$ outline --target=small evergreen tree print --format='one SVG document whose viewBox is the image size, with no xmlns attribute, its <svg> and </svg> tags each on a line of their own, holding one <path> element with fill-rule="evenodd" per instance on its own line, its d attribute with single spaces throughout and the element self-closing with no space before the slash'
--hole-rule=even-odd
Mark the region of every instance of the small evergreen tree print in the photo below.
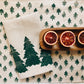
<svg viewBox="0 0 84 84">
<path fill-rule="evenodd" d="M 76 66 L 77 65 L 79 64 L 79 60 L 77 58 L 75 61 Z"/>
<path fill-rule="evenodd" d="M 73 76 L 71 76 L 70 79 L 71 83 L 74 79 Z"/>
<path fill-rule="evenodd" d="M 24 59 L 26 59 L 25 65 L 27 66 L 25 67 L 29 66 L 36 65 L 40 63 L 40 58 L 39 60 L 38 54 L 34 49 L 33 47 L 35 46 L 30 42 L 32 41 L 28 41 L 30 40 L 26 37 L 25 36 L 24 43 L 24 51 L 25 49 Z"/>
<path fill-rule="evenodd" d="M 63 18 L 66 17 L 66 13 L 64 11 L 62 15 Z"/>
<path fill-rule="evenodd" d="M 28 4 L 28 8 L 31 9 L 32 7 L 32 5 L 30 1 Z"/>
<path fill-rule="evenodd" d="M 66 70 L 64 73 L 65 77 L 67 77 L 68 76 L 68 72 Z"/>
<path fill-rule="evenodd" d="M 63 23 L 62 27 L 66 27 L 65 23 L 64 25 Z"/>
<path fill-rule="evenodd" d="M 9 65 L 10 67 L 14 64 L 13 63 L 12 61 L 9 61 Z"/>
<path fill-rule="evenodd" d="M 57 10 L 58 16 L 61 12 L 60 8 L 59 7 Z"/>
<path fill-rule="evenodd" d="M 8 48 L 5 44 L 4 49 L 5 50 Z"/>
<path fill-rule="evenodd" d="M 48 82 L 51 82 L 53 80 L 50 78 L 48 78 Z"/>
<path fill-rule="evenodd" d="M 59 20 L 58 22 L 57 20 L 56 25 L 59 26 L 60 24 Z"/>
<path fill-rule="evenodd" d="M 40 21 L 44 20 L 43 19 L 43 16 L 41 14 L 40 16 Z"/>
<path fill-rule="evenodd" d="M 7 67 L 5 65 L 3 68 L 3 71 L 7 71 Z"/>
<path fill-rule="evenodd" d="M 72 10 L 72 7 L 70 5 L 68 8 L 69 14 Z"/>
<path fill-rule="evenodd" d="M 51 51 L 49 51 L 41 49 L 40 57 L 42 57 L 41 66 L 47 66 L 49 63 L 51 66 L 52 62 L 53 64 L 51 56 Z"/>
<path fill-rule="evenodd" d="M 58 63 L 56 62 L 54 62 L 54 66 L 57 67 L 58 65 Z"/>
<path fill-rule="evenodd" d="M 52 20 L 52 22 L 55 18 L 54 14 L 53 16 L 52 14 L 50 17 Z"/>
<path fill-rule="evenodd" d="M 62 69 L 62 66 L 61 64 L 58 68 L 61 72 Z"/>
<path fill-rule="evenodd" d="M 46 79 L 46 75 L 44 73 L 43 75 L 43 79 Z"/>
<path fill-rule="evenodd" d="M 53 2 L 52 7 L 53 11 L 56 6 Z"/>
<path fill-rule="evenodd" d="M 2 67 L 2 64 L 0 62 L 0 67 Z"/>
<path fill-rule="evenodd" d="M 8 1 L 6 0 L 4 2 L 5 8 L 8 4 Z"/>
<path fill-rule="evenodd" d="M 34 12 L 37 12 L 38 11 L 36 7 L 34 10 Z"/>
<path fill-rule="evenodd" d="M 81 51 L 79 49 L 78 54 L 81 54 Z"/>
<path fill-rule="evenodd" d="M 54 78 L 57 78 L 57 74 L 54 74 Z"/>
<path fill-rule="evenodd" d="M 7 82 L 7 78 L 4 78 L 3 81 L 6 82 Z"/>
<path fill-rule="evenodd" d="M 77 0 L 76 1 L 74 4 L 76 8 L 79 4 Z"/>
<path fill-rule="evenodd" d="M 17 13 L 16 18 L 20 17 L 20 15 L 21 14 Z"/>
<path fill-rule="evenodd" d="M 60 82 L 64 79 L 62 77 L 59 77 L 58 81 Z"/>
<path fill-rule="evenodd" d="M 71 62 L 74 58 L 74 56 L 72 54 L 70 57 Z"/>
<path fill-rule="evenodd" d="M 77 26 L 76 22 L 73 26 L 73 27 L 77 27 Z"/>
<path fill-rule="evenodd" d="M 13 75 L 12 72 L 10 72 L 9 75 L 10 79 Z"/>
<path fill-rule="evenodd" d="M 64 62 L 65 67 L 66 66 L 68 65 L 68 61 L 66 59 Z"/>
<path fill-rule="evenodd" d="M 0 26 L 3 26 L 3 24 L 4 23 L 0 22 Z"/>
<path fill-rule="evenodd" d="M 16 5 L 17 8 L 21 7 L 20 6 L 20 2 L 17 2 Z"/>
<path fill-rule="evenodd" d="M 82 74 L 81 79 L 82 80 L 84 80 L 84 76 Z"/>
<path fill-rule="evenodd" d="M 40 6 L 41 10 L 43 7 L 43 3 L 41 3 Z"/>
<path fill-rule="evenodd" d="M 27 69 L 25 65 L 24 66 L 23 62 L 19 56 L 20 54 L 15 50 L 17 49 L 13 49 L 15 48 L 11 45 L 10 46 L 11 49 L 10 54 L 13 56 L 16 66 L 15 70 L 20 73 L 28 71 L 27 70 Z"/>
<path fill-rule="evenodd" d="M 15 81 L 16 82 L 18 82 L 18 78 L 16 76 Z"/>
<path fill-rule="evenodd" d="M 37 82 L 40 82 L 42 80 L 39 78 L 37 78 Z"/>
<path fill-rule="evenodd" d="M 47 8 L 45 11 L 46 15 L 47 14 L 49 13 L 49 9 Z"/>
<path fill-rule="evenodd" d="M 59 55 L 59 59 L 61 60 L 63 58 L 62 55 Z"/>
<path fill-rule="evenodd" d="M 26 78 L 26 82 L 29 82 L 29 78 Z"/>
<path fill-rule="evenodd" d="M 26 8 L 24 6 L 22 9 L 23 15 L 26 11 Z"/>
<path fill-rule="evenodd" d="M 68 21 L 69 25 L 71 23 L 71 19 L 69 17 Z"/>
<path fill-rule="evenodd" d="M 45 23 L 45 27 L 48 27 L 49 26 L 47 20 Z"/>
<path fill-rule="evenodd" d="M 62 2 L 63 6 L 65 6 L 67 2 L 65 0 Z"/>
<path fill-rule="evenodd" d="M 78 15 L 75 11 L 74 15 L 74 19 L 76 19 Z"/>
<path fill-rule="evenodd" d="M 12 13 L 14 12 L 14 8 L 12 6 L 10 9 L 11 14 Z"/>
<path fill-rule="evenodd" d="M 81 56 L 82 62 L 84 59 L 84 55 Z"/>
<path fill-rule="evenodd" d="M 7 12 L 5 12 L 4 17 L 7 18 L 8 16 Z"/>
<path fill-rule="evenodd" d="M 74 68 L 72 64 L 70 67 L 71 72 L 72 72 Z"/>
<path fill-rule="evenodd" d="M 52 24 L 50 28 L 54 28 L 54 26 Z"/>
<path fill-rule="evenodd" d="M 83 25 L 83 20 L 81 18 L 79 21 L 80 26 L 82 23 Z"/>
<path fill-rule="evenodd" d="M 3 9 L 0 9 L 0 13 L 1 15 L 5 12 L 4 11 Z"/>
<path fill-rule="evenodd" d="M 6 32 L 3 36 L 5 40 L 7 39 Z"/>
<path fill-rule="evenodd" d="M 79 74 L 77 71 L 75 75 L 78 76 Z"/>
<path fill-rule="evenodd" d="M 4 55 L 3 58 L 4 62 L 5 61 L 7 60 L 7 56 Z"/>
<path fill-rule="evenodd" d="M 82 64 L 81 68 L 82 72 L 84 70 L 84 66 Z"/>
<path fill-rule="evenodd" d="M 80 8 L 81 13 L 82 12 L 83 12 L 84 9 L 82 5 Z"/>
</svg>

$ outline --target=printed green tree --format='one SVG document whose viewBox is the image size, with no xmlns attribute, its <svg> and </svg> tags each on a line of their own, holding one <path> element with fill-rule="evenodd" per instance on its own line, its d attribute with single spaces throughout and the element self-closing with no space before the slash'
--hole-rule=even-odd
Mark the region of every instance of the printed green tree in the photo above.
<svg viewBox="0 0 84 84">
<path fill-rule="evenodd" d="M 5 0 L 4 2 L 5 8 L 8 4 L 7 0 Z"/>
<path fill-rule="evenodd" d="M 5 12 L 4 11 L 3 9 L 0 9 L 0 13 L 1 15 Z"/>
<path fill-rule="evenodd" d="M 58 16 L 61 12 L 61 9 L 59 7 L 57 10 Z"/>
<path fill-rule="evenodd" d="M 15 48 L 11 45 L 10 46 L 11 49 L 10 54 L 13 56 L 16 66 L 15 70 L 20 73 L 28 71 L 27 70 L 27 69 L 25 65 L 24 66 L 23 62 L 19 56 L 20 54 L 15 50 L 17 49 L 13 49 Z"/>
<path fill-rule="evenodd" d="M 51 56 L 51 52 L 46 50 L 41 49 L 40 57 L 42 57 L 41 66 L 47 66 L 48 64 L 52 64 L 53 63 L 52 60 Z"/>
<path fill-rule="evenodd" d="M 38 54 L 34 49 L 33 47 L 35 46 L 30 42 L 32 41 L 28 41 L 30 40 L 26 37 L 25 36 L 24 43 L 24 51 L 25 49 L 24 60 L 26 57 L 26 60 L 25 65 L 28 66 L 36 65 L 40 63 L 40 58 L 39 60 Z"/>
<path fill-rule="evenodd" d="M 12 6 L 10 9 L 11 14 L 12 13 L 14 12 L 14 8 Z"/>
<path fill-rule="evenodd" d="M 67 2 L 65 0 L 62 2 L 63 6 L 65 6 Z"/>
<path fill-rule="evenodd" d="M 52 7 L 53 11 L 56 6 L 53 2 Z"/>
<path fill-rule="evenodd" d="M 41 10 L 43 7 L 43 3 L 41 3 L 40 6 Z"/>
<path fill-rule="evenodd" d="M 28 7 L 29 9 L 32 8 L 32 5 L 30 1 L 28 4 Z"/>
<path fill-rule="evenodd" d="M 18 1 L 16 4 L 17 9 L 18 8 L 20 7 L 20 3 Z"/>
</svg>

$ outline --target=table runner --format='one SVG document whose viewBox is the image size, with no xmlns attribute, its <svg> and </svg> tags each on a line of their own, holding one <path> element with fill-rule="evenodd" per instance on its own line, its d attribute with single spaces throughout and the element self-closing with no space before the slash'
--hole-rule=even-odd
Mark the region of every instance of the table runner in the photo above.
<svg viewBox="0 0 84 84">
<path fill-rule="evenodd" d="M 44 28 L 62 27 L 83 27 L 84 25 L 84 18 L 83 20 L 84 14 L 84 1 L 78 0 L 52 0 L 54 1 L 48 0 L 49 1 L 45 0 L 28 0 L 30 1 L 22 0 L 14 0 L 16 1 L 9 0 L 7 1 L 3 0 L 5 1 L 0 1 L 0 36 L 0 83 L 7 82 L 5 83 L 16 82 L 49 82 L 53 83 L 58 82 L 84 82 L 84 52 L 82 51 L 53 51 L 52 57 L 53 59 L 53 72 L 51 72 L 44 74 L 36 76 L 22 80 L 19 79 L 16 72 L 14 68 L 15 68 L 13 60 L 10 55 L 9 53 L 9 49 L 6 42 L 7 38 L 6 39 L 6 34 L 4 34 L 3 27 L 2 28 L 3 22 L 3 20 L 7 19 L 16 18 L 20 17 L 21 16 L 25 15 L 29 13 L 37 12 L 37 10 L 40 14 L 40 16 L 39 18 L 42 23 Z"/>
</svg>

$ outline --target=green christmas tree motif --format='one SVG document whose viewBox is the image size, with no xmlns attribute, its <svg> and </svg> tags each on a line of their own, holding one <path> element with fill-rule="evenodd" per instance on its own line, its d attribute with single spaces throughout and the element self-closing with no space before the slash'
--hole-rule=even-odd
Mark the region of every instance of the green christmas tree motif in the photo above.
<svg viewBox="0 0 84 84">
<path fill-rule="evenodd" d="M 74 5 L 76 8 L 79 4 L 77 0 L 76 1 L 74 4 Z"/>
<path fill-rule="evenodd" d="M 62 55 L 59 55 L 59 59 L 61 60 L 63 58 Z"/>
<path fill-rule="evenodd" d="M 26 82 L 29 82 L 29 78 L 26 78 Z"/>
<path fill-rule="evenodd" d="M 3 81 L 6 82 L 7 82 L 7 78 L 4 78 Z"/>
<path fill-rule="evenodd" d="M 16 5 L 17 8 L 21 7 L 20 6 L 20 2 L 17 2 Z"/>
<path fill-rule="evenodd" d="M 26 8 L 24 6 L 22 9 L 23 15 L 26 11 Z"/>
<path fill-rule="evenodd" d="M 16 18 L 20 17 L 20 14 L 18 12 L 16 15 Z"/>
<path fill-rule="evenodd" d="M 7 71 L 7 67 L 5 65 L 3 68 L 3 71 Z"/>
<path fill-rule="evenodd" d="M 43 79 L 46 79 L 46 75 L 44 73 L 43 75 Z"/>
<path fill-rule="evenodd" d="M 63 6 L 65 6 L 67 2 L 65 0 L 62 2 Z"/>
<path fill-rule="evenodd" d="M 52 24 L 50 28 L 54 28 L 54 26 Z"/>
<path fill-rule="evenodd" d="M 61 9 L 59 7 L 57 10 L 58 16 L 61 12 Z"/>
<path fill-rule="evenodd" d="M 43 3 L 41 3 L 40 6 L 41 10 L 43 7 Z"/>
<path fill-rule="evenodd" d="M 76 66 L 77 65 L 79 64 L 79 60 L 77 58 L 75 61 Z"/>
<path fill-rule="evenodd" d="M 72 10 L 72 7 L 70 5 L 68 8 L 69 14 Z"/>
<path fill-rule="evenodd" d="M 7 18 L 8 16 L 7 12 L 5 12 L 4 17 Z"/>
<path fill-rule="evenodd" d="M 3 58 L 4 62 L 5 61 L 7 60 L 7 56 L 4 55 Z"/>
<path fill-rule="evenodd" d="M 47 27 L 49 26 L 47 21 L 46 21 L 44 26 Z"/>
<path fill-rule="evenodd" d="M 84 66 L 82 64 L 81 68 L 82 72 L 84 70 Z"/>
<path fill-rule="evenodd" d="M 25 72 L 27 71 L 26 67 L 23 63 L 23 62 L 19 56 L 20 54 L 15 50 L 17 49 L 13 49 L 15 48 L 11 45 L 10 46 L 11 49 L 10 54 L 13 56 L 16 66 L 15 70 L 20 73 Z"/>
<path fill-rule="evenodd" d="M 8 1 L 6 0 L 4 2 L 5 8 L 8 4 Z"/>
<path fill-rule="evenodd" d="M 2 64 L 0 62 L 0 67 L 2 67 Z"/>
<path fill-rule="evenodd" d="M 55 20 L 55 16 L 53 15 L 52 15 L 49 17 L 53 20 L 51 21 Z"/>
<path fill-rule="evenodd" d="M 37 12 L 38 11 L 36 7 L 34 10 L 34 12 Z"/>
<path fill-rule="evenodd" d="M 48 77 L 48 82 L 51 82 L 52 81 L 51 76 L 49 79 Z"/>
<path fill-rule="evenodd" d="M 66 27 L 65 23 L 64 25 L 63 23 L 62 27 Z"/>
<path fill-rule="evenodd" d="M 41 80 L 40 78 L 37 78 L 37 79 L 38 84 Z"/>
<path fill-rule="evenodd" d="M 74 19 L 75 19 L 79 16 L 78 15 L 75 11 L 74 15 Z"/>
<path fill-rule="evenodd" d="M 79 73 L 77 72 L 74 74 L 77 76 L 79 76 Z"/>
<path fill-rule="evenodd" d="M 84 59 L 84 55 L 81 56 L 82 62 Z"/>
<path fill-rule="evenodd" d="M 61 77 L 59 77 L 58 80 L 60 82 L 64 79 Z"/>
<path fill-rule="evenodd" d="M 47 66 L 49 63 L 51 66 L 52 62 L 53 64 L 51 56 L 51 51 L 49 51 L 41 49 L 40 57 L 42 57 L 41 66 Z"/>
<path fill-rule="evenodd" d="M 1 15 L 5 12 L 4 11 L 3 9 L 0 9 L 0 13 Z"/>
<path fill-rule="evenodd" d="M 73 76 L 71 76 L 70 79 L 71 83 L 74 79 Z"/>
<path fill-rule="evenodd" d="M 81 13 L 82 12 L 83 12 L 84 9 L 82 5 L 80 8 Z"/>
<path fill-rule="evenodd" d="M 0 76 L 0 80 L 2 78 L 1 74 Z"/>
<path fill-rule="evenodd" d="M 18 78 L 16 76 L 15 81 L 16 82 L 18 82 Z"/>
<path fill-rule="evenodd" d="M 44 20 L 43 19 L 43 15 L 40 15 L 40 21 Z"/>
<path fill-rule="evenodd" d="M 47 14 L 49 13 L 49 9 L 47 8 L 45 11 L 46 15 Z"/>
<path fill-rule="evenodd" d="M 28 41 L 30 40 L 26 37 L 25 36 L 24 43 L 24 51 L 25 49 L 24 60 L 26 57 L 26 60 L 25 65 L 28 66 L 36 65 L 40 63 L 40 58 L 39 60 L 38 54 L 34 49 L 33 47 L 35 46 L 30 42 L 32 41 Z"/>
<path fill-rule="evenodd" d="M 77 27 L 77 26 L 76 22 L 73 26 L 73 27 Z"/>
<path fill-rule="evenodd" d="M 83 20 L 81 18 L 79 21 L 80 26 L 81 25 L 83 24 Z"/>
<path fill-rule="evenodd" d="M 66 15 L 65 10 L 62 14 L 62 16 L 63 18 L 67 16 Z"/>
<path fill-rule="evenodd" d="M 70 55 L 70 51 L 66 51 L 66 54 L 69 55 Z"/>
<path fill-rule="evenodd" d="M 4 23 L 0 22 L 0 26 L 3 26 L 3 24 Z"/>
<path fill-rule="evenodd" d="M 74 56 L 72 54 L 70 57 L 71 62 L 74 58 Z"/>
<path fill-rule="evenodd" d="M 14 8 L 12 6 L 10 9 L 11 14 L 12 13 L 14 12 Z"/>
<path fill-rule="evenodd" d="M 53 11 L 56 6 L 54 3 L 53 3 L 51 7 L 52 7 Z"/>
<path fill-rule="evenodd" d="M 71 19 L 69 17 L 68 21 L 69 25 L 71 23 Z"/>
<path fill-rule="evenodd" d="M 81 51 L 79 49 L 78 54 L 81 54 Z"/>
<path fill-rule="evenodd" d="M 57 20 L 56 25 L 59 26 L 60 24 L 59 20 L 58 22 Z"/>
<path fill-rule="evenodd" d="M 70 67 L 71 73 L 74 69 L 73 65 L 72 64 Z"/>
<path fill-rule="evenodd" d="M 13 75 L 12 72 L 10 72 L 9 75 L 10 79 Z"/>
<path fill-rule="evenodd" d="M 68 76 L 68 72 L 66 70 L 64 73 L 65 77 L 67 77 Z"/>
<path fill-rule="evenodd" d="M 82 80 L 84 80 L 84 76 L 82 74 L 81 79 Z"/>
<path fill-rule="evenodd" d="M 6 32 L 3 36 L 5 40 L 7 39 Z"/>
<path fill-rule="evenodd" d="M 66 59 L 64 62 L 65 67 L 66 66 L 68 65 L 68 61 Z"/>
<path fill-rule="evenodd" d="M 57 67 L 58 65 L 58 63 L 56 62 L 54 62 L 54 66 Z"/>
<path fill-rule="evenodd" d="M 54 74 L 54 78 L 57 78 L 57 74 Z"/>
<path fill-rule="evenodd" d="M 8 48 L 5 44 L 4 49 L 6 50 Z"/>
<path fill-rule="evenodd" d="M 32 7 L 32 5 L 30 1 L 28 4 L 28 8 L 31 9 Z"/>
<path fill-rule="evenodd" d="M 61 64 L 58 68 L 61 72 L 62 69 L 62 66 Z"/>
<path fill-rule="evenodd" d="M 0 50 L 0 55 L 2 55 L 2 52 Z"/>
<path fill-rule="evenodd" d="M 9 65 L 10 67 L 14 64 L 13 63 L 12 61 L 9 61 Z"/>
</svg>

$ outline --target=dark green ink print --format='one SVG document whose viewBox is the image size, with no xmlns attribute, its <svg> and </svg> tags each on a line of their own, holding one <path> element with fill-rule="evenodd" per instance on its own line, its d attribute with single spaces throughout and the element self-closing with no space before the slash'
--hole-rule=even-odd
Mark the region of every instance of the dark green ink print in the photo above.
<svg viewBox="0 0 84 84">
<path fill-rule="evenodd" d="M 53 2 L 52 7 L 53 11 L 56 6 Z"/>
<path fill-rule="evenodd" d="M 16 5 L 17 8 L 21 7 L 20 6 L 20 2 L 17 2 Z"/>
<path fill-rule="evenodd" d="M 43 7 L 43 3 L 41 3 L 40 6 L 41 10 Z"/>
<path fill-rule="evenodd" d="M 34 10 L 34 12 L 37 12 L 38 11 L 36 7 Z"/>
<path fill-rule="evenodd" d="M 42 80 L 39 78 L 37 78 L 37 82 L 40 82 Z"/>
<path fill-rule="evenodd" d="M 81 13 L 82 12 L 83 12 L 84 9 L 82 5 L 80 8 Z"/>
<path fill-rule="evenodd" d="M 11 45 L 10 46 L 11 50 L 10 54 L 13 56 L 16 66 L 15 70 L 20 73 L 25 72 L 27 71 L 26 67 L 23 63 L 23 62 L 19 56 L 20 54 L 15 50 L 17 49 L 13 49 L 15 48 Z"/>
<path fill-rule="evenodd" d="M 52 62 L 53 64 L 51 56 L 51 51 L 49 51 L 41 49 L 40 57 L 42 57 L 41 66 L 47 66 L 49 63 L 51 66 Z"/>
<path fill-rule="evenodd" d="M 66 59 L 64 62 L 65 67 L 66 66 L 68 65 L 68 61 Z"/>
<path fill-rule="evenodd" d="M 76 66 L 77 65 L 79 64 L 79 60 L 77 58 L 75 61 Z"/>
<path fill-rule="evenodd" d="M 24 13 L 26 12 L 26 8 L 24 6 L 22 9 L 23 14 Z"/>
<path fill-rule="evenodd" d="M 68 76 L 68 72 L 66 70 L 64 73 L 65 77 L 67 77 Z"/>
<path fill-rule="evenodd" d="M 68 8 L 69 14 L 72 10 L 72 7 L 70 5 Z"/>
<path fill-rule="evenodd" d="M 4 2 L 5 8 L 8 4 L 8 1 L 6 0 Z"/>
<path fill-rule="evenodd" d="M 73 76 L 71 76 L 70 79 L 71 83 L 74 79 Z"/>
<path fill-rule="evenodd" d="M 12 6 L 10 9 L 11 14 L 12 13 L 14 12 L 14 8 Z"/>
<path fill-rule="evenodd" d="M 49 17 L 53 20 L 51 21 L 55 20 L 55 16 L 53 15 L 52 15 Z"/>
<path fill-rule="evenodd" d="M 9 75 L 10 79 L 13 75 L 12 72 L 10 72 Z"/>
<path fill-rule="evenodd" d="M 49 13 L 49 9 L 47 8 L 45 11 L 46 15 L 47 14 Z"/>
<path fill-rule="evenodd" d="M 9 65 L 10 67 L 13 66 L 13 62 L 11 61 L 9 61 Z"/>
<path fill-rule="evenodd" d="M 8 16 L 7 12 L 5 12 L 4 17 L 7 18 Z"/>
<path fill-rule="evenodd" d="M 54 66 L 57 67 L 58 65 L 58 63 L 56 62 L 54 62 Z"/>
<path fill-rule="evenodd" d="M 67 2 L 65 0 L 62 2 L 63 6 L 65 6 Z"/>
<path fill-rule="evenodd" d="M 1 15 L 5 12 L 4 11 L 3 9 L 0 9 L 0 13 Z"/>
<path fill-rule="evenodd" d="M 28 8 L 31 9 L 32 7 L 32 5 L 30 1 L 28 4 Z"/>
<path fill-rule="evenodd" d="M 57 10 L 58 16 L 61 12 L 61 9 L 59 7 Z"/>
<path fill-rule="evenodd" d="M 74 69 L 73 65 L 72 64 L 70 67 L 71 73 Z"/>
<path fill-rule="evenodd" d="M 24 59 L 26 59 L 26 61 L 25 65 L 28 66 L 36 65 L 40 63 L 39 56 L 38 58 L 38 53 L 35 51 L 33 47 L 35 46 L 30 42 L 32 41 L 28 41 L 30 40 L 26 37 L 25 36 L 24 43 L 24 51 L 25 49 Z"/>
<path fill-rule="evenodd" d="M 45 23 L 45 27 L 48 27 L 49 26 L 47 20 Z"/>
</svg>

